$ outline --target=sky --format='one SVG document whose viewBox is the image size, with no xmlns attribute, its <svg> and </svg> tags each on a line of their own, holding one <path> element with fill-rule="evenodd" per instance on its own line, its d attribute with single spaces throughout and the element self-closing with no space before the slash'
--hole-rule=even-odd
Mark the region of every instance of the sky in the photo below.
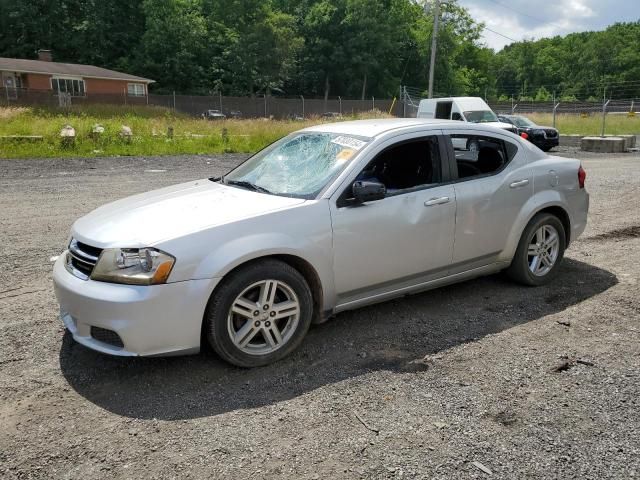
<svg viewBox="0 0 640 480">
<path fill-rule="evenodd" d="M 459 4 L 467 8 L 475 19 L 485 23 L 487 28 L 516 40 L 534 39 L 590 30 L 601 30 L 616 22 L 640 20 L 640 0 L 458 0 Z M 499 50 L 512 41 L 488 30 L 484 30 L 484 41 L 491 48 Z"/>
</svg>

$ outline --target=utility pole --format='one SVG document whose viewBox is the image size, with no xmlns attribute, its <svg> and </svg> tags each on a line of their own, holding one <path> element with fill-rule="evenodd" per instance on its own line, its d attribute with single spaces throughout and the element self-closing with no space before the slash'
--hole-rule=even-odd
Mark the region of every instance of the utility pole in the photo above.
<svg viewBox="0 0 640 480">
<path fill-rule="evenodd" d="M 433 98 L 433 91 L 434 77 L 435 63 L 437 43 L 437 39 L 439 23 L 440 9 L 440 0 L 435 0 L 434 15 L 434 22 L 432 36 L 431 52 L 430 61 L 429 79 L 428 90 L 428 98 Z"/>
</svg>

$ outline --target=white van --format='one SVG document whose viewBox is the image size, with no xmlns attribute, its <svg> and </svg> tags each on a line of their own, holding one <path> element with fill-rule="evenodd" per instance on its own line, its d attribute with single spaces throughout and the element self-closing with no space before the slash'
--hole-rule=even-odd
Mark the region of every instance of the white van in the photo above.
<svg viewBox="0 0 640 480">
<path fill-rule="evenodd" d="M 497 116 L 482 98 L 478 97 L 451 97 L 447 98 L 425 99 L 420 101 L 417 116 L 419 118 L 426 118 L 447 119 L 463 121 L 473 123 L 480 123 L 493 126 L 517 133 L 514 125 L 508 123 L 500 122 Z"/>
</svg>

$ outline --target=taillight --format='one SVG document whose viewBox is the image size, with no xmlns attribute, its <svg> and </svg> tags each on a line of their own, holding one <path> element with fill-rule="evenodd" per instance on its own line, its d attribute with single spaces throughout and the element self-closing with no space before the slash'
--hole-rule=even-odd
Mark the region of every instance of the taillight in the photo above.
<svg viewBox="0 0 640 480">
<path fill-rule="evenodd" d="M 587 176 L 586 172 L 583 168 L 581 164 L 578 171 L 578 176 L 579 188 L 584 188 L 585 184 L 586 176 Z"/>
</svg>

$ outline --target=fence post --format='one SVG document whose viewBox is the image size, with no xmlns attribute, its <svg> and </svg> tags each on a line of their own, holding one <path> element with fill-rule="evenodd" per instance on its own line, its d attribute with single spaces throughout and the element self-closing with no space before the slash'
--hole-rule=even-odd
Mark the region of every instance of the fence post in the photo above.
<svg viewBox="0 0 640 480">
<path fill-rule="evenodd" d="M 553 115 L 553 127 L 556 128 L 556 113 L 557 109 L 560 104 L 560 102 L 557 103 L 556 104 L 554 100 Z"/>
<path fill-rule="evenodd" d="M 305 100 L 303 95 L 300 95 L 300 96 L 302 103 L 302 117 L 304 120 L 305 116 Z"/>
<path fill-rule="evenodd" d="M 7 105 L 8 107 L 10 106 L 10 102 L 9 91 L 8 87 L 3 88 L 5 89 Z"/>
<path fill-rule="evenodd" d="M 403 90 L 401 86 L 401 94 L 403 106 L 403 118 L 406 118 L 406 96 L 407 94 L 406 89 L 406 85 Z"/>
<path fill-rule="evenodd" d="M 339 113 L 341 117 L 342 115 L 342 101 L 341 96 L 338 96 L 339 104 Z"/>
<path fill-rule="evenodd" d="M 123 90 L 124 103 L 125 107 L 127 104 L 127 91 L 126 86 Z"/>
<path fill-rule="evenodd" d="M 513 115 L 515 111 L 518 106 L 518 104 L 513 105 L 513 100 L 512 103 L 512 107 L 511 114 Z"/>
<path fill-rule="evenodd" d="M 267 118 L 268 118 L 267 113 L 267 96 L 265 92 L 264 97 L 264 117 Z"/>
<path fill-rule="evenodd" d="M 375 99 L 372 95 L 372 110 L 375 110 Z"/>
<path fill-rule="evenodd" d="M 605 135 L 605 125 L 606 113 L 606 109 L 610 101 L 610 100 L 605 101 L 607 102 L 603 102 L 602 115 L 602 124 L 601 137 L 604 137 Z"/>
<path fill-rule="evenodd" d="M 222 97 L 221 90 L 219 90 L 219 108 L 221 113 L 223 113 L 223 108 Z"/>
<path fill-rule="evenodd" d="M 174 89 L 173 94 L 173 109 L 175 113 L 176 110 L 176 94 Z"/>
</svg>

